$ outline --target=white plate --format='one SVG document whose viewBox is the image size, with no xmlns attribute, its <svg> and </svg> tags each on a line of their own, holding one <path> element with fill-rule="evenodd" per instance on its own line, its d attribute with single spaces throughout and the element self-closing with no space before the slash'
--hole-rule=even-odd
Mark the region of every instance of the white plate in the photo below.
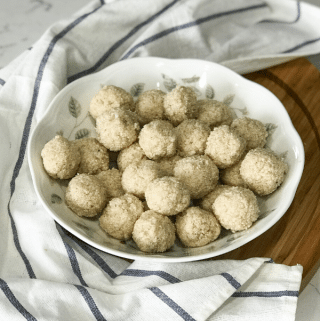
<svg viewBox="0 0 320 321">
<path fill-rule="evenodd" d="M 303 171 L 304 163 L 304 151 L 302 142 L 281 102 L 269 91 L 263 87 L 246 79 L 225 67 L 215 63 L 191 59 L 172 60 L 159 58 L 134 58 L 116 63 L 97 73 L 81 78 L 66 86 L 55 98 L 51 103 L 45 115 L 32 133 L 28 148 L 28 155 L 30 167 L 35 189 L 45 208 L 54 219 L 67 230 L 85 242 L 103 251 L 125 258 L 153 261 L 182 262 L 198 260 L 217 256 L 235 249 L 254 239 L 266 231 L 278 221 L 285 213 L 293 199 Z M 178 241 L 170 251 L 160 254 L 147 254 L 140 251 L 132 241 L 123 242 L 108 236 L 99 226 L 98 220 L 82 218 L 73 213 L 65 204 L 64 200 L 65 182 L 51 179 L 44 171 L 40 154 L 44 145 L 58 133 L 71 140 L 88 135 L 95 137 L 94 125 L 88 114 L 89 104 L 92 98 L 100 89 L 102 85 L 115 85 L 121 87 L 136 96 L 143 91 L 158 88 L 167 92 L 177 84 L 194 87 L 200 98 L 212 98 L 228 103 L 238 117 L 245 115 L 259 120 L 266 124 L 269 132 L 268 146 L 276 152 L 285 156 L 285 160 L 289 165 L 289 171 L 284 182 L 278 190 L 269 196 L 259 199 L 261 211 L 260 217 L 249 230 L 233 234 L 229 232 L 225 232 L 215 241 L 205 246 L 197 248 L 183 248 Z"/>
</svg>

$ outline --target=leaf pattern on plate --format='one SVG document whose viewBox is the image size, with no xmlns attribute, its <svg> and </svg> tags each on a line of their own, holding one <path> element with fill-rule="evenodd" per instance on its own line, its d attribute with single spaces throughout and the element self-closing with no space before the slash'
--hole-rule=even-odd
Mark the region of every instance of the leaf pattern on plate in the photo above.
<svg viewBox="0 0 320 321">
<path fill-rule="evenodd" d="M 85 138 L 90 136 L 90 130 L 86 129 L 88 128 L 84 128 L 79 130 L 75 133 L 75 139 L 80 139 Z"/>
<path fill-rule="evenodd" d="M 70 113 L 74 118 L 78 118 L 81 114 L 81 106 L 79 102 L 72 96 L 71 95 L 68 105 L 69 111 Z"/>
<path fill-rule="evenodd" d="M 58 135 L 63 136 L 64 133 L 63 130 L 60 130 L 55 133 Z"/>
<path fill-rule="evenodd" d="M 222 102 L 227 105 L 229 106 L 233 102 L 235 95 L 236 94 L 229 94 L 226 96 L 225 97 Z"/>
<path fill-rule="evenodd" d="M 189 78 L 182 78 L 181 80 L 185 83 L 194 83 L 199 81 L 200 77 L 195 75 L 193 77 Z"/>
<path fill-rule="evenodd" d="M 164 74 L 162 74 L 162 78 L 164 79 L 164 84 L 165 88 L 169 91 L 171 91 L 177 86 L 177 82 L 175 80 Z"/>
<path fill-rule="evenodd" d="M 130 90 L 130 94 L 134 97 L 138 97 L 143 91 L 145 86 L 145 83 L 137 83 L 132 86 Z"/>
<path fill-rule="evenodd" d="M 267 139 L 267 141 L 266 146 L 270 146 L 272 144 L 273 138 L 273 134 L 276 130 L 278 126 L 272 123 L 266 123 L 265 126 L 266 129 L 268 134 Z"/>
<path fill-rule="evenodd" d="M 51 203 L 54 204 L 61 204 L 63 202 L 62 198 L 58 195 L 54 193 L 51 195 Z"/>
<path fill-rule="evenodd" d="M 215 95 L 215 92 L 212 86 L 208 84 L 206 87 L 205 92 L 205 97 L 208 99 L 213 99 Z"/>
<path fill-rule="evenodd" d="M 276 125 L 272 123 L 266 123 L 265 126 L 268 133 L 268 136 L 271 136 L 277 128 L 277 125 Z"/>
<path fill-rule="evenodd" d="M 236 110 L 242 114 L 242 116 L 248 115 L 249 113 L 247 109 L 247 107 L 243 107 L 245 108 L 234 108 L 232 109 Z"/>
</svg>

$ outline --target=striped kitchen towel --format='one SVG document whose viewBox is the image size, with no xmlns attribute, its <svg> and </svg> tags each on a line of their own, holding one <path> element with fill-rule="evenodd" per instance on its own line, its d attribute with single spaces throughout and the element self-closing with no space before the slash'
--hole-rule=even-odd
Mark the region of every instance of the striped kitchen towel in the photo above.
<svg viewBox="0 0 320 321">
<path fill-rule="evenodd" d="M 226 1 L 212 0 L 94 0 L 68 20 L 60 21 L 51 26 L 36 43 L 0 71 L 0 290 L 0 320 L 74 321 L 93 320 L 294 320 L 302 273 L 302 266 L 287 266 L 274 263 L 268 258 L 253 258 L 241 261 L 209 261 L 167 264 L 163 263 L 129 262 L 100 251 L 84 243 L 59 226 L 45 211 L 34 191 L 26 155 L 26 150 L 31 131 L 43 116 L 52 100 L 65 85 L 120 60 L 141 56 L 155 56 L 169 58 L 197 58 L 218 62 L 240 73 L 257 70 L 301 56 L 320 53 L 320 10 L 304 3 L 288 0 L 230 0 Z"/>
</svg>

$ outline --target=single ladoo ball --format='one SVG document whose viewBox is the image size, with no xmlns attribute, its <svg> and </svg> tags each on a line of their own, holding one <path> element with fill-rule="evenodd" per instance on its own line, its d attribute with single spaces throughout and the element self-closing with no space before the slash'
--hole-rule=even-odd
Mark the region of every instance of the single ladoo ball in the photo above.
<svg viewBox="0 0 320 321">
<path fill-rule="evenodd" d="M 81 138 L 83 139 L 78 139 L 72 142 L 74 144 L 78 147 L 81 155 L 81 160 L 80 165 L 78 169 L 78 173 L 97 174 L 102 171 L 109 170 L 109 155 L 108 151 L 97 139 L 93 138 Z"/>
<path fill-rule="evenodd" d="M 277 189 L 283 182 L 286 174 L 288 170 L 288 165 L 270 149 L 261 148 L 257 148 L 249 151 L 246 155 L 241 163 L 240 170 L 240 174 L 244 181 L 250 189 L 259 195 L 267 195 L 271 193 Z"/>
<path fill-rule="evenodd" d="M 242 157 L 246 147 L 246 143 L 245 139 L 240 136 L 231 128 L 227 125 L 223 125 L 215 128 L 211 132 L 208 138 L 205 153 L 207 155 L 211 158 L 218 168 L 223 169 L 231 166 L 238 162 Z"/>
<path fill-rule="evenodd" d="M 165 116 L 171 121 L 174 126 L 176 126 L 186 119 L 191 119 L 197 116 L 198 109 L 196 105 L 197 97 L 195 93 L 192 88 L 183 86 L 178 86 L 171 91 L 172 92 L 167 93 L 164 99 L 164 108 Z"/>
<path fill-rule="evenodd" d="M 203 197 L 213 190 L 216 186 L 218 182 L 219 176 L 219 171 L 217 167 L 214 163 L 208 156 L 204 155 L 198 155 L 194 156 L 186 157 L 176 162 L 174 169 L 174 176 L 180 181 L 184 184 L 189 191 L 192 199 L 199 199 Z"/>
<path fill-rule="evenodd" d="M 137 113 L 142 124 L 146 124 L 154 120 L 159 119 L 164 119 L 164 101 L 165 93 L 162 91 L 157 89 L 153 89 L 144 92 L 140 94 L 135 104 L 135 112 Z"/>
<path fill-rule="evenodd" d="M 114 108 L 105 112 L 97 117 L 96 122 L 96 130 L 99 142 L 108 149 L 112 151 L 119 151 L 129 146 L 137 140 L 140 129 L 140 125 L 136 116 L 133 112 L 128 111 L 121 108 Z"/>
<path fill-rule="evenodd" d="M 121 196 L 113 198 L 107 205 L 99 219 L 100 226 L 104 230 L 110 235 L 115 238 L 121 240 L 126 240 L 132 237 L 133 228 L 135 223 L 140 216 L 143 212 L 144 208 L 142 202 L 135 196 L 131 194 L 126 194 Z"/>
<path fill-rule="evenodd" d="M 149 183 L 146 189 L 145 196 L 148 207 L 152 210 L 164 215 L 173 215 L 177 214 L 182 211 L 189 206 L 190 202 L 190 193 L 186 187 L 179 181 L 175 178 L 166 176 L 161 178 L 156 179 Z"/>
<path fill-rule="evenodd" d="M 152 210 L 148 210 L 141 215 L 134 225 L 132 236 L 133 239 L 141 251 L 146 252 L 152 253 L 165 252 L 173 246 L 176 237 L 175 234 L 175 226 L 167 216 L 157 213 Z"/>
<path fill-rule="evenodd" d="M 173 126 L 170 122 L 163 120 L 155 120 L 143 126 L 140 132 L 139 137 L 139 144 L 147 157 L 150 159 L 155 160 L 159 159 L 163 157 L 170 157 L 176 155 L 176 149 L 177 137 Z"/>
<path fill-rule="evenodd" d="M 96 176 L 87 174 L 78 174 L 70 180 L 66 190 L 65 196 L 65 200 L 68 207 L 75 213 L 79 216 L 88 217 L 93 217 L 100 213 L 104 208 L 108 200 L 107 195 L 107 191 L 105 187 L 102 183 Z"/>
<path fill-rule="evenodd" d="M 183 157 L 188 156 L 199 155 L 203 155 L 205 150 L 206 146 L 207 139 L 210 133 L 210 128 L 204 123 L 198 120 L 194 119 L 186 119 L 176 127 L 175 130 L 177 137 L 177 146 L 178 154 Z"/>
<path fill-rule="evenodd" d="M 176 225 L 177 234 L 179 238 L 184 245 L 188 247 L 197 247 L 206 245 L 211 242 L 217 239 L 221 232 L 221 228 L 220 224 L 212 212 L 207 211 L 202 209 L 198 207 L 190 207 L 182 213 L 177 216 L 175 225 Z"/>
<path fill-rule="evenodd" d="M 77 172 L 81 161 L 81 156 L 78 147 L 73 144 L 68 140 L 62 136 L 58 135 L 53 138 L 53 139 L 46 143 L 41 152 L 42 162 L 43 160 L 43 165 L 48 175 L 56 179 L 69 179 L 73 177 Z"/>
<path fill-rule="evenodd" d="M 257 199 L 254 193 L 250 190 L 246 188 L 240 187 L 230 187 L 222 192 L 216 199 L 212 205 L 214 214 L 217 218 L 221 225 L 226 229 L 228 229 L 234 232 L 245 230 L 251 227 L 253 223 L 258 219 L 259 209 Z"/>
<path fill-rule="evenodd" d="M 199 111 L 197 119 L 202 122 L 207 124 L 210 128 L 217 127 L 223 125 L 231 125 L 233 119 L 232 110 L 229 106 L 222 102 L 215 100 L 207 100 L 198 100 L 197 104 Z"/>
<path fill-rule="evenodd" d="M 121 107 L 121 108 L 133 111 L 134 109 L 134 104 L 133 97 L 127 92 L 122 88 L 111 85 L 102 87 L 93 98 L 90 103 L 89 111 L 93 118 L 95 119 L 101 115 L 105 112 L 115 108 Z"/>
</svg>

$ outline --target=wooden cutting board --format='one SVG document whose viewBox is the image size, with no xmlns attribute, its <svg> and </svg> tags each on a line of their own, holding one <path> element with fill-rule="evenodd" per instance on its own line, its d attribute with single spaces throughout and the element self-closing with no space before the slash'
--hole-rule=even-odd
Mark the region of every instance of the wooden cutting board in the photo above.
<svg viewBox="0 0 320 321">
<path fill-rule="evenodd" d="M 233 251 L 213 259 L 244 259 L 252 257 L 271 257 L 275 263 L 282 263 L 290 266 L 300 264 L 304 267 L 301 287 L 302 291 L 320 266 L 320 133 L 320 73 L 306 58 L 300 58 L 265 70 L 243 75 L 248 79 L 262 85 L 278 97 L 290 115 L 291 119 L 303 142 L 305 150 L 305 168 L 293 202 L 288 210 L 284 215 L 272 228 L 256 239 Z"/>
</svg>

